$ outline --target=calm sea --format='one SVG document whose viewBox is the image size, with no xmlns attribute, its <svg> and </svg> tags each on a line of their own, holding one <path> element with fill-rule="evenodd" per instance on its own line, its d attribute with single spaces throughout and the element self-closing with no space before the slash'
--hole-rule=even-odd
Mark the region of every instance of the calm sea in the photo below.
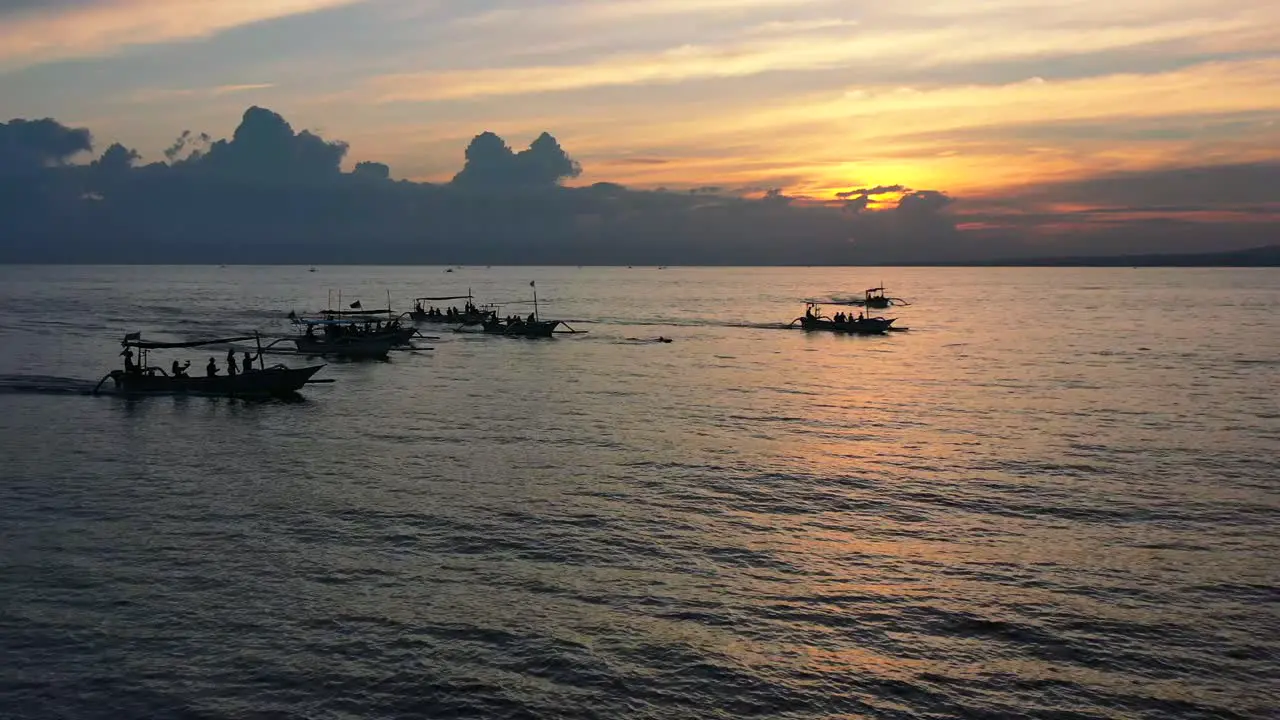
<svg viewBox="0 0 1280 720">
<path fill-rule="evenodd" d="M 0 716 L 7 718 L 1139 718 L 1270 718 L 1280 701 L 1280 272 L 1273 270 L 484 268 L 270 267 L 8 267 L 0 267 Z M 123 333 L 174 340 L 287 329 L 286 312 L 320 309 L 335 297 L 408 310 L 413 296 L 474 292 L 480 302 L 528 300 L 535 280 L 542 314 L 587 333 L 537 342 L 447 332 L 385 362 L 328 364 L 301 402 L 247 404 L 226 399 L 90 397 L 83 391 L 116 365 Z M 783 329 L 810 298 L 850 297 L 881 282 L 912 304 L 889 311 L 908 332 L 864 339 Z M 211 352 L 185 351 L 152 359 L 188 358 L 200 369 Z"/>
</svg>

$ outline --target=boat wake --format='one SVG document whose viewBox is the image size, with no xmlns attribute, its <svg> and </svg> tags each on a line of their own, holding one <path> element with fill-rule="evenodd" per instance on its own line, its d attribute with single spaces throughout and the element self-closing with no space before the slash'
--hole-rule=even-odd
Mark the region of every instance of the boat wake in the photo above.
<svg viewBox="0 0 1280 720">
<path fill-rule="evenodd" d="M 93 380 L 52 376 L 34 375 L 0 375 L 0 393 L 21 394 L 80 395 L 91 395 L 97 382 Z"/>
<path fill-rule="evenodd" d="M 788 329 L 788 324 L 781 322 L 731 322 L 714 320 L 694 319 L 682 319 L 680 320 L 609 320 L 597 321 L 598 323 L 640 327 L 712 327 L 758 329 L 772 330 L 777 329 Z"/>
</svg>

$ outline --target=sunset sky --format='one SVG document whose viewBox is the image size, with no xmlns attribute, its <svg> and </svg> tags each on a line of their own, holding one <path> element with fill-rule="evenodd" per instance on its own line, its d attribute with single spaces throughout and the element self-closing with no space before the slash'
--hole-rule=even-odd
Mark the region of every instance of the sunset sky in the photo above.
<svg viewBox="0 0 1280 720">
<path fill-rule="evenodd" d="M 1033 185 L 1125 172 L 1280 159 L 1280 3 L 1257 0 L 942 0 L 881 3 L 815 0 L 437 0 L 0 0 L 0 119 L 47 117 L 93 129 L 98 150 L 115 140 L 136 148 L 150 162 L 184 129 L 227 137 L 248 105 L 270 107 L 299 127 L 351 143 L 347 166 L 361 159 L 386 162 L 394 177 L 444 181 L 460 168 L 465 145 L 478 131 L 492 130 L 520 148 L 543 130 L 551 131 L 586 170 L 575 184 L 607 180 L 642 187 L 718 186 L 740 192 L 779 186 L 794 195 L 826 197 L 855 186 L 902 184 L 970 197 L 995 196 Z"/>
</svg>

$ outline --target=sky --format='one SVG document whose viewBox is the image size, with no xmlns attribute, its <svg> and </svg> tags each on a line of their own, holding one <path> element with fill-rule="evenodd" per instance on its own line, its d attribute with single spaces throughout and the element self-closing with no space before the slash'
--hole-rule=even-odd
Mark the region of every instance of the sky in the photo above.
<svg viewBox="0 0 1280 720">
<path fill-rule="evenodd" d="M 850 188 L 889 185 L 944 191 L 992 214 L 1004 197 L 1029 197 L 1047 187 L 1065 188 L 1054 207 L 1071 206 L 1071 190 L 1095 179 L 1146 177 L 1190 167 L 1268 164 L 1280 158 L 1280 2 L 1241 0 L 905 0 L 894 2 L 803 0 L 0 0 L 0 119 L 49 117 L 92 129 L 98 149 L 118 140 L 153 162 L 183 129 L 228 137 L 248 105 L 270 107 L 298 127 L 351 144 L 345 164 L 366 160 L 387 163 L 395 179 L 446 180 L 460 168 L 465 144 L 480 131 L 493 130 L 518 148 L 549 130 L 585 169 L 574 185 L 608 181 L 644 188 L 722 187 L 746 194 L 780 187 L 789 195 L 828 199 Z M 1135 206 L 1160 205 L 1149 197 Z"/>
</svg>

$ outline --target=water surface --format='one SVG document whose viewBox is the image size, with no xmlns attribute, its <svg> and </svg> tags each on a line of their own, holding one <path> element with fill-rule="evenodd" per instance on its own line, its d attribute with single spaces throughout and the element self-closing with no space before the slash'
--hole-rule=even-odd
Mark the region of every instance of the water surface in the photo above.
<svg viewBox="0 0 1280 720">
<path fill-rule="evenodd" d="M 1280 649 L 1280 274 L 1274 270 L 457 268 L 57 267 L 0 267 L 0 717 L 24 718 L 843 717 L 1265 718 L 1280 704 L 1275 675 Z M 249 404 L 225 399 L 88 397 L 82 391 L 116 365 L 124 332 L 171 340 L 286 330 L 285 313 L 323 308 L 331 289 L 368 307 L 472 289 L 480 301 L 527 300 L 536 280 L 542 316 L 564 319 L 587 334 L 533 342 L 444 332 L 385 363 L 330 363 L 302 402 Z M 909 331 L 875 339 L 782 330 L 810 297 L 848 297 L 882 281 L 913 305 L 891 311 Z M 202 368 L 207 356 L 184 350 L 174 356 Z"/>
</svg>

